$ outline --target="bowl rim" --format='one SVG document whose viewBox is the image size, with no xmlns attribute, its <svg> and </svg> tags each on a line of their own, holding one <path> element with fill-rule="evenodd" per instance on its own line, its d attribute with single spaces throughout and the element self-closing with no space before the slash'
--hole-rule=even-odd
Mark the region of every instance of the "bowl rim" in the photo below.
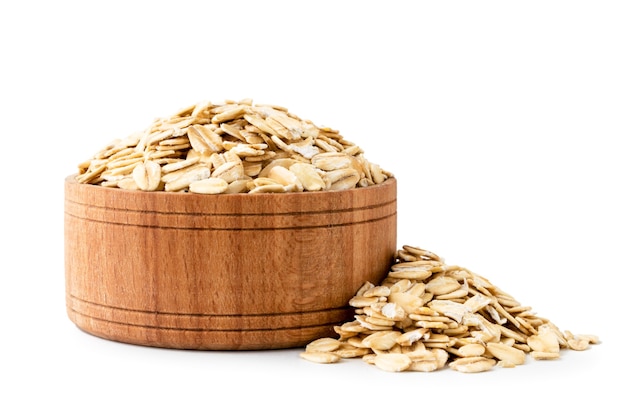
<svg viewBox="0 0 626 401">
<path fill-rule="evenodd" d="M 168 211 L 172 213 L 190 213 L 229 214 L 236 210 L 243 214 L 258 214 L 260 210 L 272 209 L 276 213 L 294 213 L 305 209 L 309 212 L 322 213 L 320 212 L 363 209 L 395 203 L 397 195 L 397 181 L 394 177 L 387 178 L 384 182 L 367 187 L 361 187 L 344 190 L 330 190 L 311 192 L 267 193 L 203 194 L 179 192 L 128 190 L 81 183 L 75 180 L 76 174 L 65 177 L 65 198 L 66 202 L 109 208 L 117 208 L 129 211 Z"/>
</svg>

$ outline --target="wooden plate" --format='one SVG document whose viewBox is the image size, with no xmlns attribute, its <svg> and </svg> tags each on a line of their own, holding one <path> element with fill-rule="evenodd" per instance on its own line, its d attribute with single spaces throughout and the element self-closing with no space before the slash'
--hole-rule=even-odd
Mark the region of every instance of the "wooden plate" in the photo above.
<svg viewBox="0 0 626 401">
<path fill-rule="evenodd" d="M 166 348 L 228 350 L 247 349 L 273 349 L 299 347 L 321 336 L 335 336 L 332 327 L 354 318 L 348 301 L 365 281 L 378 282 L 385 277 L 396 250 L 396 179 L 389 179 L 379 185 L 351 190 L 309 193 L 205 195 L 179 193 L 129 191 L 78 183 L 70 176 L 65 179 L 65 255 L 66 301 L 69 318 L 83 331 L 108 339 L 128 343 Z"/>
</svg>

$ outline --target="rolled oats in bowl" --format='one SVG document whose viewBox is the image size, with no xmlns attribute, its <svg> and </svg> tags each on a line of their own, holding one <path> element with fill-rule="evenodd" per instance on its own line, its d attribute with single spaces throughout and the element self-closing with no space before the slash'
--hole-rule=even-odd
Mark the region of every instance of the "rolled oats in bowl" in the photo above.
<svg viewBox="0 0 626 401">
<path fill-rule="evenodd" d="M 363 149 L 343 137 L 337 130 L 318 126 L 291 113 L 286 108 L 273 105 L 254 104 L 249 98 L 239 101 L 227 101 L 217 104 L 205 102 L 190 106 L 169 117 L 157 119 L 144 130 L 109 144 L 88 160 L 80 164 L 76 179 L 81 183 L 133 190 L 179 192 L 190 192 L 204 194 L 239 193 L 270 193 L 341 190 L 365 187 L 381 183 L 393 175 L 365 158 Z"/>
</svg>

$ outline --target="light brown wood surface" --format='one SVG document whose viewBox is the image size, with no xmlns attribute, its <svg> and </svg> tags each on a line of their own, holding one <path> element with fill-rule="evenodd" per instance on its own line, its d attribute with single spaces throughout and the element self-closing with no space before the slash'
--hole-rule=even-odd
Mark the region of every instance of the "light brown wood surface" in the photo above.
<svg viewBox="0 0 626 401">
<path fill-rule="evenodd" d="M 71 175 L 65 179 L 65 265 L 67 313 L 70 319 L 84 332 L 115 341 L 166 348 L 224 350 L 251 349 L 273 349 L 299 347 L 321 336 L 335 336 L 333 326 L 352 319 L 353 313 L 347 302 L 365 281 L 378 282 L 385 276 L 396 252 L 396 179 L 390 179 L 376 186 L 351 190 L 313 193 L 206 195 L 178 193 L 128 191 L 77 183 Z"/>
</svg>

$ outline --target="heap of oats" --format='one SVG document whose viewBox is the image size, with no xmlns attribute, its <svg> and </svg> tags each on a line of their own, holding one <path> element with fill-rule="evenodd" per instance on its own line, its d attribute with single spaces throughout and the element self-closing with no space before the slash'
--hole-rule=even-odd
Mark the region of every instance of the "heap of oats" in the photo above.
<svg viewBox="0 0 626 401">
<path fill-rule="evenodd" d="M 285 192 L 342 190 L 379 184 L 393 175 L 365 158 L 362 149 L 339 134 L 337 130 L 317 126 L 310 121 L 301 119 L 281 106 L 254 104 L 249 98 L 238 102 L 228 101 L 218 104 L 200 103 L 184 109 L 168 118 L 158 119 L 143 131 L 123 139 L 114 141 L 88 160 L 80 164 L 77 177 L 78 182 L 130 190 L 188 192 L 207 194 L 234 193 Z"/>
<path fill-rule="evenodd" d="M 434 253 L 413 246 L 404 246 L 397 251 L 396 262 L 380 285 L 365 283 L 348 303 L 355 308 L 355 320 L 334 328 L 340 338 L 321 338 L 308 344 L 300 356 L 309 361 L 321 363 L 333 363 L 345 358 L 361 357 L 364 361 L 387 371 L 435 371 L 447 365 L 454 370 L 467 373 L 488 371 L 495 366 L 510 367 L 523 364 L 527 354 L 536 359 L 559 359 L 561 349 L 584 350 L 599 341 L 595 335 L 574 335 L 568 331 L 562 332 L 550 320 L 536 316 L 529 306 L 524 306 L 484 278 L 465 268 L 447 265 Z"/>
</svg>

